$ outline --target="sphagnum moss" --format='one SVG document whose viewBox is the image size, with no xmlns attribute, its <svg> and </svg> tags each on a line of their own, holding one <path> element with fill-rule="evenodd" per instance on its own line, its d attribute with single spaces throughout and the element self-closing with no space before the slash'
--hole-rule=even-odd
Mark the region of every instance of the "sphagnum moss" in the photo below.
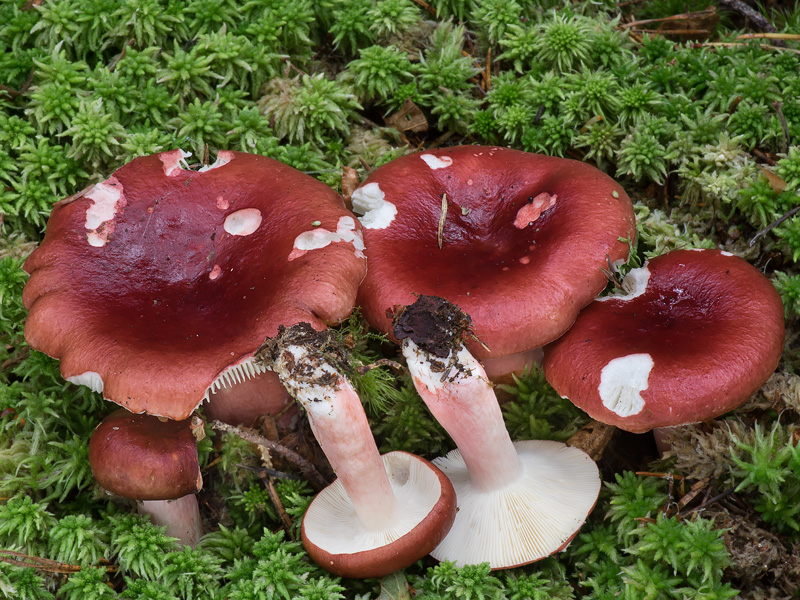
<svg viewBox="0 0 800 600">
<path fill-rule="evenodd" d="M 633 31 L 628 18 L 656 18 L 684 12 L 686 3 L 666 2 L 627 5 L 624 16 L 611 2 L 516 2 L 431 0 L 430 11 L 410 0 L 256 0 L 239 4 L 229 1 L 105 0 L 89 6 L 72 0 L 0 0 L 0 272 L 0 500 L 2 548 L 88 567 L 67 578 L 16 564 L 0 563 L 0 598 L 178 598 L 220 594 L 227 598 L 360 597 L 377 595 L 379 582 L 343 582 L 323 574 L 292 540 L 277 534 L 276 510 L 251 511 L 266 501 L 261 479 L 241 464 L 260 465 L 256 449 L 226 436 L 207 442 L 200 456 L 209 467 L 211 531 L 196 550 L 177 552 L 159 530 L 132 516 L 130 507 L 95 492 L 82 446 L 110 406 L 98 395 L 62 381 L 56 362 L 28 348 L 23 340 L 22 260 L 40 238 L 54 202 L 108 176 L 123 161 L 179 146 L 201 155 L 231 149 L 266 154 L 337 186 L 343 165 L 372 167 L 440 138 L 437 143 L 496 143 L 593 162 L 638 194 L 639 240 L 631 242 L 634 264 L 672 248 L 717 246 L 744 254 L 772 276 L 783 298 L 790 329 L 782 381 L 795 377 L 800 239 L 795 218 L 767 228 L 799 203 L 800 67 L 796 41 L 784 48 L 738 39 L 739 16 L 727 13 L 710 38 L 724 47 Z M 602 464 L 608 486 L 592 518 L 564 556 L 521 571 L 489 575 L 480 565 L 460 569 L 424 562 L 401 573 L 424 598 L 732 597 L 731 580 L 753 587 L 744 593 L 757 598 L 762 579 L 729 579 L 720 533 L 700 511 L 681 520 L 663 507 L 674 500 L 661 479 L 639 477 L 610 462 Z M 675 443 L 672 469 L 709 480 L 705 498 L 735 488 L 788 549 L 797 535 L 796 507 L 789 502 L 798 484 L 796 391 L 787 383 L 770 389 L 775 404 L 757 404 L 726 425 L 691 432 L 709 461 L 691 463 L 696 445 Z M 434 456 L 451 448 L 450 440 L 428 414 L 407 379 L 382 366 L 361 378 L 375 432 L 384 450 L 404 448 Z M 518 435 L 567 435 L 582 421 L 554 408 L 535 380 L 521 378 L 505 416 Z M 422 110 L 430 127 L 423 133 L 399 132 L 375 126 L 409 99 Z M 391 347 L 349 323 L 340 329 L 361 353 L 354 368 L 392 355 Z M 312 490 L 289 479 L 275 486 L 295 531 Z M 799 34 L 800 10 L 766 13 L 779 30 Z M 172 577 L 175 569 L 193 569 L 191 584 Z M 99 567 L 105 559 L 121 568 L 121 578 Z M 787 590 L 793 575 L 782 570 Z M 763 229 L 753 248 L 746 242 Z"/>
</svg>

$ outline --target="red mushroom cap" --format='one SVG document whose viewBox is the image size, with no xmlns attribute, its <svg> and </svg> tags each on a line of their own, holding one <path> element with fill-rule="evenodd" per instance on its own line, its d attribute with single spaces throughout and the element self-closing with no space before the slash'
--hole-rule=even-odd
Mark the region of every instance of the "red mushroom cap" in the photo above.
<svg viewBox="0 0 800 600">
<path fill-rule="evenodd" d="M 111 492 L 126 498 L 141 500 L 172 500 L 197 492 L 202 488 L 202 478 L 198 462 L 197 443 L 190 426 L 190 419 L 179 421 L 162 421 L 153 416 L 133 414 L 124 409 L 119 409 L 106 417 L 95 430 L 89 443 L 89 460 L 95 478 L 102 487 Z"/>
<path fill-rule="evenodd" d="M 630 200 L 622 188 L 608 176 L 586 163 L 496 147 L 466 146 L 427 151 L 401 157 L 377 169 L 352 195 L 354 209 L 361 217 L 369 262 L 369 271 L 359 291 L 359 303 L 371 325 L 391 335 L 391 316 L 386 312 L 394 306 L 413 304 L 418 293 L 445 297 L 471 316 L 475 333 L 490 351 L 473 342 L 469 349 L 478 358 L 499 357 L 536 348 L 560 336 L 572 323 L 580 310 L 604 288 L 607 282 L 601 268 L 628 255 L 628 243 L 619 239 L 635 237 L 635 218 Z"/>
<path fill-rule="evenodd" d="M 177 150 L 136 159 L 119 169 L 108 180 L 54 206 L 43 242 L 24 264 L 31 276 L 22 296 L 29 313 L 25 332 L 29 345 L 61 360 L 61 372 L 68 380 L 89 385 L 132 412 L 146 412 L 178 420 L 186 418 L 201 401 L 210 385 L 227 370 L 251 359 L 265 338 L 276 334 L 279 325 L 306 321 L 318 328 L 344 319 L 352 309 L 357 288 L 366 270 L 359 224 L 332 189 L 288 166 L 263 156 L 223 151 L 213 165 L 195 172 L 180 167 L 185 154 Z"/>
<path fill-rule="evenodd" d="M 729 253 L 712 250 L 677 250 L 653 259 L 626 277 L 628 296 L 600 298 L 583 311 L 570 331 L 544 349 L 544 374 L 555 390 L 596 419 L 636 433 L 710 419 L 743 404 L 763 383 L 777 367 L 783 349 L 784 325 L 782 301 L 770 281 L 744 260 Z"/>
</svg>

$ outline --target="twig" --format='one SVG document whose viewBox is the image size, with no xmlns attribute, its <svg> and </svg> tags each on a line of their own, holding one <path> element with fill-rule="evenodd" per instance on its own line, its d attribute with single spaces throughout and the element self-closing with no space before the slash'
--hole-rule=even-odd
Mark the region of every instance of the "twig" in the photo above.
<svg viewBox="0 0 800 600">
<path fill-rule="evenodd" d="M 789 131 L 787 122 L 782 110 L 780 103 L 776 99 L 772 104 L 779 118 L 782 128 L 783 139 L 782 140 L 782 149 L 783 153 L 787 153 L 789 144 Z"/>
<path fill-rule="evenodd" d="M 0 549 L 0 561 L 19 567 L 33 568 L 39 570 L 53 573 L 70 574 L 80 572 L 84 568 L 80 565 L 73 565 L 45 558 L 29 555 L 16 551 Z M 109 565 L 105 567 L 107 572 L 114 572 L 119 568 L 115 565 Z"/>
<path fill-rule="evenodd" d="M 738 36 L 734 39 L 766 39 L 785 40 L 796 41 L 800 40 L 800 34 L 776 33 L 746 33 Z"/>
<path fill-rule="evenodd" d="M 433 7 L 423 0 L 411 0 L 416 4 L 422 8 L 435 17 L 437 16 L 436 10 Z"/>
<path fill-rule="evenodd" d="M 119 61 L 123 59 L 126 56 L 127 50 L 130 47 L 135 43 L 135 38 L 130 38 L 122 50 L 112 61 L 108 67 L 108 71 L 112 73 L 115 69 Z"/>
<path fill-rule="evenodd" d="M 492 55 L 492 50 L 490 46 L 487 51 L 486 65 L 484 73 L 484 87 L 487 92 L 491 90 L 491 77 Z"/>
<path fill-rule="evenodd" d="M 735 490 L 735 488 L 731 488 L 709 499 L 705 500 L 699 505 L 687 511 L 687 515 L 697 511 L 698 511 L 732 494 Z"/>
<path fill-rule="evenodd" d="M 375 368 L 386 366 L 400 373 L 405 373 L 406 371 L 405 367 L 401 364 L 390 359 L 382 358 L 370 364 L 360 366 L 355 370 L 359 375 L 363 375 Z"/>
<path fill-rule="evenodd" d="M 443 234 L 446 217 L 448 206 L 446 193 L 443 193 L 441 201 L 441 212 L 438 224 L 437 236 L 437 240 L 439 249 L 442 249 L 443 243 Z"/>
<path fill-rule="evenodd" d="M 680 21 L 685 21 L 691 18 L 695 18 L 703 16 L 711 15 L 715 12 L 714 8 L 696 12 L 690 12 L 674 15 L 668 17 L 633 21 L 619 25 L 620 29 L 638 28 L 639 25 L 646 24 L 660 23 Z M 666 33 L 674 33 L 674 30 L 666 30 Z M 700 30 L 704 33 L 708 33 L 708 30 Z M 657 31 L 660 33 L 664 33 L 664 31 Z"/>
<path fill-rule="evenodd" d="M 278 443 L 272 441 L 249 430 L 227 424 L 218 420 L 214 420 L 210 422 L 212 428 L 220 431 L 232 433 L 247 441 L 274 451 L 300 470 L 313 486 L 318 490 L 327 486 L 329 482 L 321 475 L 311 462 L 292 450 Z"/>
<path fill-rule="evenodd" d="M 704 42 L 702 43 L 694 43 L 690 46 L 693 48 L 710 47 L 725 47 L 730 48 L 742 46 L 746 46 L 748 44 L 733 42 Z M 797 54 L 800 54 L 800 50 L 781 46 L 777 44 L 773 45 L 765 44 L 759 44 L 760 49 L 779 51 L 785 51 Z"/>
<path fill-rule="evenodd" d="M 274 485 L 272 477 L 265 477 L 262 480 L 266 486 L 270 498 L 277 511 L 285 531 L 293 540 L 294 538 L 292 531 L 293 522 L 286 512 L 284 507 L 278 495 Z"/>
<path fill-rule="evenodd" d="M 755 234 L 755 236 L 751 239 L 749 243 L 749 247 L 752 247 L 758 239 L 779 225 L 783 222 L 791 217 L 799 211 L 800 211 L 800 206 L 797 206 L 790 210 L 778 219 L 767 226 Z"/>
<path fill-rule="evenodd" d="M 26 80 L 18 91 L 8 86 L 4 85 L 0 85 L 0 92 L 6 92 L 12 100 L 18 96 L 24 93 L 30 86 L 33 80 L 34 75 L 34 71 L 32 68 Z"/>
<path fill-rule="evenodd" d="M 745 3 L 741 0 L 718 0 L 719 4 L 732 10 L 740 14 L 750 20 L 753 24 L 764 32 L 773 33 L 777 31 L 773 25 L 768 21 L 766 17 Z"/>
</svg>

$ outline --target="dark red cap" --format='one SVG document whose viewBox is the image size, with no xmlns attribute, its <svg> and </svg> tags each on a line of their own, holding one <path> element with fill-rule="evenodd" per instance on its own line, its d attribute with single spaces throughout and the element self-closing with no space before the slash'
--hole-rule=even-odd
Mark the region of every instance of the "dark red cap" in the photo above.
<svg viewBox="0 0 800 600">
<path fill-rule="evenodd" d="M 198 491 L 202 488 L 202 478 L 198 463 L 197 442 L 191 428 L 191 419 L 180 421 L 161 421 L 156 417 L 140 414 L 133 414 L 124 409 L 119 409 L 106 417 L 96 429 L 91 438 L 89 448 L 89 460 L 95 478 L 102 487 L 111 492 L 127 498 L 139 500 L 173 500 Z"/>
<path fill-rule="evenodd" d="M 677 250 L 653 259 L 627 276 L 625 282 L 630 293 L 625 296 L 601 298 L 586 307 L 568 333 L 545 348 L 543 368 L 546 376 L 557 392 L 596 419 L 639 434 L 657 427 L 672 426 L 706 420 L 727 412 L 745 402 L 773 373 L 783 352 L 784 322 L 782 301 L 770 281 L 746 261 L 731 254 L 714 250 Z"/>
<path fill-rule="evenodd" d="M 462 308 L 472 318 L 474 331 L 490 351 L 473 342 L 469 350 L 478 358 L 499 357 L 535 348 L 555 339 L 571 326 L 579 311 L 605 287 L 607 280 L 601 269 L 610 261 L 627 258 L 629 246 L 626 240 L 635 237 L 635 219 L 631 202 L 622 187 L 598 169 L 581 162 L 495 147 L 463 146 L 421 152 L 401 157 L 375 170 L 352 195 L 354 210 L 361 215 L 370 268 L 359 292 L 359 302 L 369 323 L 387 334 L 391 332 L 391 316 L 386 314 L 393 306 L 413 304 L 418 293 L 443 297 Z"/>
<path fill-rule="evenodd" d="M 103 392 L 104 397 L 131 410 L 184 420 L 202 400 L 207 389 L 222 372 L 252 358 L 266 337 L 276 335 L 279 326 L 305 321 L 318 328 L 344 319 L 352 309 L 357 288 L 366 269 L 360 225 L 336 193 L 320 182 L 284 164 L 262 156 L 222 151 L 212 166 L 195 172 L 181 167 L 185 154 L 178 150 L 132 160 L 104 182 L 54 206 L 43 242 L 24 264 L 31 276 L 22 296 L 29 313 L 25 333 L 30 346 L 60 360 L 63 377 Z"/>
</svg>

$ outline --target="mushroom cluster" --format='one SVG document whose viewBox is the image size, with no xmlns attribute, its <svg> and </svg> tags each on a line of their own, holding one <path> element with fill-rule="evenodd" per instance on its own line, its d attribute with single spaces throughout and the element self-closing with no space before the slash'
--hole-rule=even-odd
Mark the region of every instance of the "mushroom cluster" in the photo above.
<svg viewBox="0 0 800 600">
<path fill-rule="evenodd" d="M 492 568 L 509 568 L 538 560 L 564 548 L 579 530 L 597 499 L 601 481 L 596 464 L 582 451 L 551 441 L 511 442 L 491 382 L 544 357 L 544 372 L 556 390 L 597 419 L 635 432 L 706 419 L 739 405 L 774 371 L 783 345 L 781 300 L 767 279 L 742 259 L 717 251 L 676 251 L 653 260 L 625 277 L 626 294 L 593 300 L 607 286 L 606 269 L 626 260 L 636 234 L 631 199 L 613 179 L 585 163 L 495 147 L 465 146 L 414 153 L 377 168 L 351 195 L 354 216 L 333 190 L 287 166 L 261 156 L 221 150 L 215 163 L 193 171 L 180 150 L 135 159 L 104 181 L 55 205 L 42 243 L 24 263 L 30 277 L 22 298 L 29 312 L 25 336 L 32 347 L 59 359 L 64 378 L 90 387 L 123 407 L 98 425 L 89 449 L 96 480 L 109 491 L 140 502 L 141 509 L 190 546 L 203 533 L 194 493 L 202 487 L 194 435 L 202 426 L 191 414 L 206 399 L 208 414 L 232 422 L 248 422 L 261 413 L 279 411 L 292 397 L 299 402 L 338 479 L 315 498 L 302 521 L 304 547 L 322 567 L 346 577 L 376 577 L 404 567 L 427 554 L 459 564 L 488 562 Z M 340 367 L 348 361 L 326 327 L 344 320 L 358 303 L 370 325 L 399 343 L 419 394 L 459 448 L 432 463 L 402 451 L 379 455 L 358 395 Z"/>
</svg>

